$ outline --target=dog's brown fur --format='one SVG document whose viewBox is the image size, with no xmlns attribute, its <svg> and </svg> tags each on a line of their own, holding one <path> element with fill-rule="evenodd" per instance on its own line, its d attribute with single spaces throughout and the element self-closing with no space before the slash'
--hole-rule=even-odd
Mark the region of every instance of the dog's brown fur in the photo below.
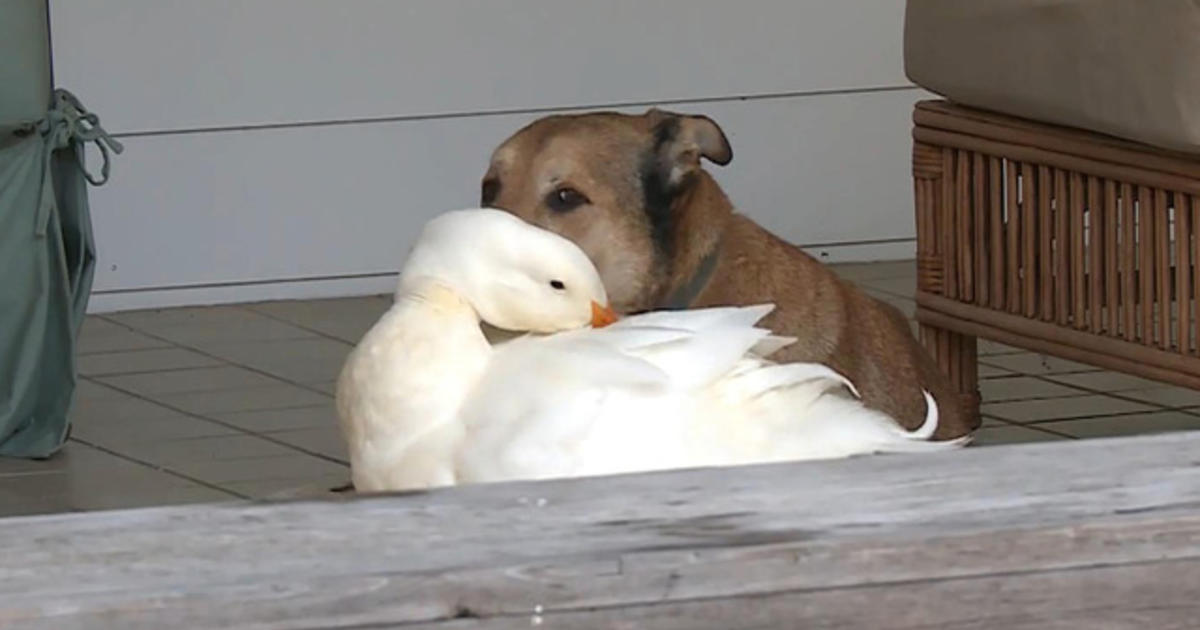
<svg viewBox="0 0 1200 630">
<path fill-rule="evenodd" d="M 780 334 L 797 337 L 799 341 L 775 356 L 784 361 L 820 361 L 843 373 L 858 386 L 867 404 L 887 412 L 911 429 L 921 425 L 926 411 L 921 388 L 933 393 L 941 415 L 936 438 L 960 437 L 978 425 L 924 349 L 919 346 L 901 312 L 838 278 L 830 269 L 737 212 L 713 178 L 700 167 L 701 156 L 723 166 L 733 157 L 727 139 L 717 124 L 704 116 L 684 116 L 653 109 L 641 116 L 607 113 L 544 117 L 520 130 L 496 149 L 482 187 L 482 204 L 502 209 L 572 239 L 589 255 L 601 273 L 616 311 L 627 313 L 667 306 L 670 296 L 693 280 L 707 257 L 717 251 L 716 266 L 690 306 L 743 305 L 772 302 L 778 307 L 763 323 Z"/>
</svg>

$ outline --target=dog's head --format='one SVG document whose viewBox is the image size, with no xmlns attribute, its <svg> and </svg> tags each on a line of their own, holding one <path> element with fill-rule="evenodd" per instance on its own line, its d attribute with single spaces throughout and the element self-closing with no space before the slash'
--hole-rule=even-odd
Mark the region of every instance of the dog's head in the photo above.
<svg viewBox="0 0 1200 630">
<path fill-rule="evenodd" d="M 579 245 L 599 269 L 614 308 L 625 313 L 653 307 L 668 281 L 677 233 L 677 202 L 701 176 L 701 157 L 723 166 L 732 159 L 731 147 L 721 128 L 708 117 L 683 115 L 652 109 L 640 116 L 607 112 L 543 117 L 520 130 L 496 148 L 482 182 L 481 205 L 507 210 L 528 221 L 561 234 Z"/>
</svg>

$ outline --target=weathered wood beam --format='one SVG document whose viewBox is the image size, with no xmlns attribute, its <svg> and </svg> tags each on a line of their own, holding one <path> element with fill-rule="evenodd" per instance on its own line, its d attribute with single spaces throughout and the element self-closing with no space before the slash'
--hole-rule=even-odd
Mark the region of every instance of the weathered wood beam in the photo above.
<svg viewBox="0 0 1200 630">
<path fill-rule="evenodd" d="M 1200 432 L 1146 437 L 972 449 L 934 456 L 893 456 L 535 483 L 499 484 L 400 496 L 258 505 L 209 505 L 0 519 L 0 628 L 27 628 L 436 628 L 802 628 L 1192 628 L 1200 611 Z"/>
</svg>

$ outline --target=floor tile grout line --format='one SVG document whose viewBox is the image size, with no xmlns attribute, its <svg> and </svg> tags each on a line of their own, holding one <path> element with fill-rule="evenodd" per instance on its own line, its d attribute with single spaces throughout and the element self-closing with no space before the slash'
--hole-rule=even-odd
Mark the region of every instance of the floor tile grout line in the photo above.
<svg viewBox="0 0 1200 630">
<path fill-rule="evenodd" d="M 862 284 L 857 284 L 858 288 L 869 294 L 876 293 L 881 293 L 888 297 L 898 299 L 902 299 L 915 305 L 916 300 L 914 295 L 907 293 L 902 293 L 885 289 L 882 289 L 874 286 Z"/>
<path fill-rule="evenodd" d="M 1092 388 L 1074 383 L 1054 380 L 1054 377 L 1105 372 L 1122 373 L 1100 368 L 1094 368 L 1038 374 L 1032 374 L 1013 370 L 1004 366 L 987 362 L 988 358 L 1028 352 L 1017 348 L 1016 352 L 985 355 L 980 355 L 978 360 L 980 364 L 999 369 L 1010 370 L 1012 374 L 1001 375 L 990 377 L 981 377 L 981 380 L 1002 379 L 1024 377 L 1032 378 L 1048 383 L 1077 390 L 1079 394 L 1064 396 L 1051 396 L 1001 400 L 985 400 L 983 404 L 999 404 L 1040 400 L 1051 400 L 1059 398 L 1072 398 L 1089 395 L 1098 395 L 1152 408 L 1152 412 L 1137 412 L 1082 416 L 1066 418 L 1042 420 L 1036 422 L 1073 421 L 1095 418 L 1109 418 L 1127 415 L 1143 415 L 1147 413 L 1159 413 L 1168 411 L 1185 413 L 1200 418 L 1200 414 L 1189 412 L 1200 405 L 1170 405 L 1136 398 L 1117 392 Z M 995 416 L 999 419 L 1020 424 L 1019 421 L 1012 421 Z M 1165 389 L 1172 386 L 1168 383 L 1163 383 Z"/>
<path fill-rule="evenodd" d="M 1028 374 L 1017 372 L 1012 377 L 1024 376 L 1076 390 L 1080 394 L 1068 396 L 1054 396 L 1021 400 L 984 401 L 984 404 L 1001 404 L 1034 400 L 1054 400 L 1060 398 L 1076 398 L 1081 396 L 1098 395 L 1148 407 L 1148 411 L 1125 412 L 1110 414 L 1095 414 L 1030 421 L 1018 421 L 1002 417 L 993 412 L 988 412 L 990 417 L 1012 424 L 1029 428 L 1034 428 L 1036 424 L 1052 422 L 1072 422 L 1093 419 L 1105 419 L 1170 412 L 1178 412 L 1200 418 L 1200 414 L 1190 412 L 1200 406 L 1194 405 L 1184 405 L 1174 406 L 1123 396 L 1118 392 L 1104 391 L 1072 383 L 1053 380 L 1055 376 L 1093 372 L 1059 372 L 1048 374 Z M 1039 427 L 1040 431 L 1066 436 L 1066 434 Z"/>
<path fill-rule="evenodd" d="M 211 389 L 206 386 L 202 389 L 190 389 L 182 391 L 149 392 L 137 394 L 149 400 L 157 400 L 156 396 L 168 397 L 198 395 L 206 395 L 222 393 L 247 392 L 273 387 L 285 387 L 293 384 L 283 382 L 264 385 L 241 385 L 221 387 Z M 158 372 L 148 372 L 143 374 L 81 376 L 97 384 L 101 384 L 119 388 L 122 393 L 135 390 L 127 390 L 106 382 L 105 379 L 118 378 L 126 376 L 141 376 L 152 375 Z M 242 367 L 233 364 L 229 364 L 221 367 Z"/>
<path fill-rule="evenodd" d="M 1079 416 L 1058 417 L 1020 421 L 992 416 L 1010 423 L 1028 427 L 1051 423 L 1066 423 L 1093 420 L 1110 420 L 1122 418 L 1130 418 L 1158 414 L 1166 412 L 1179 412 L 1189 416 L 1196 417 L 1200 422 L 1200 415 L 1188 412 L 1183 409 L 1152 409 L 1148 411 L 1140 411 L 1099 414 L 1090 414 Z"/>
<path fill-rule="evenodd" d="M 1084 439 L 1077 436 L 1071 435 L 1063 432 L 1030 425 L 1018 425 L 1025 429 L 1073 440 L 1077 440 Z"/>
<path fill-rule="evenodd" d="M 1102 368 L 1091 368 L 1066 371 L 1058 371 L 1049 373 L 1041 374 L 1022 372 L 1009 367 L 993 363 L 989 363 L 988 360 L 994 357 L 1013 356 L 1015 354 L 1026 354 L 1023 352 L 1006 354 L 980 356 L 977 360 L 979 364 L 994 368 L 1007 370 L 1017 375 L 1034 377 L 1049 376 L 1067 375 L 1088 374 L 1106 371 Z"/>
<path fill-rule="evenodd" d="M 1100 390 L 1076 384 L 1064 383 L 1050 379 L 1053 375 L 1042 375 L 1034 377 L 1040 380 L 1073 388 L 1095 395 L 1099 395 L 1120 400 L 1126 402 L 1144 405 L 1149 407 L 1156 408 L 1156 412 L 1169 411 L 1180 411 L 1187 413 L 1185 410 L 1197 407 L 1197 405 L 1177 405 L 1177 406 L 1142 400 L 1123 395 L 1119 392 Z"/>
<path fill-rule="evenodd" d="M 45 470 L 33 469 L 28 470 L 23 470 L 4 472 L 0 472 L 0 481 L 17 478 L 37 476 L 60 475 L 70 474 L 65 469 L 49 469 Z"/>
<path fill-rule="evenodd" d="M 1007 380 L 1019 378 L 1037 378 L 1038 375 L 1019 372 L 1009 372 L 1011 373 L 985 377 L 994 380 Z M 997 369 L 1004 369 L 989 365 L 988 367 L 991 367 Z M 1048 376 L 1058 376 L 1057 374 L 1047 375 Z M 981 360 L 988 357 L 980 357 Z M 994 355 L 997 356 L 1004 356 L 1002 355 Z"/>
<path fill-rule="evenodd" d="M 1018 376 L 1030 378 L 1054 385 L 1056 385 L 1077 391 L 1078 394 L 1067 396 L 1054 396 L 1046 397 L 1046 399 L 1061 398 L 1074 398 L 1091 394 L 1092 395 L 1099 393 L 1087 388 L 1069 383 L 1062 383 L 1048 378 L 1055 375 L 1038 375 L 1018 373 Z M 1013 401 L 996 401 L 997 403 L 1002 402 L 1015 402 Z"/>
<path fill-rule="evenodd" d="M 329 340 L 334 341 L 352 348 L 357 344 L 325 332 L 270 313 L 257 310 L 251 305 L 238 305 L 238 308 L 267 318 L 280 323 L 284 323 Z"/>
<path fill-rule="evenodd" d="M 101 382 L 85 377 L 85 379 L 97 384 L 128 395 L 141 400 L 192 418 L 232 429 L 238 433 L 259 438 L 312 457 L 347 467 L 349 463 L 340 459 L 261 434 L 249 431 L 235 424 L 215 418 L 196 413 L 113 385 Z"/>
<path fill-rule="evenodd" d="M 1050 423 L 1065 423 L 1089 420 L 1107 420 L 1117 418 L 1143 416 L 1149 412 L 1123 412 L 1121 413 L 1115 413 L 1076 415 L 1028 420 L 1010 420 L 1010 422 L 1024 426 L 1031 426 Z M 1159 411 L 1153 411 L 1152 413 L 1159 413 Z"/>
<path fill-rule="evenodd" d="M 1189 388 L 1173 385 L 1169 383 L 1162 383 L 1162 387 L 1149 387 L 1137 389 L 1113 390 L 1101 389 L 1079 384 L 1052 380 L 1057 376 L 1063 376 L 1067 374 L 1048 374 L 1037 376 L 1041 380 L 1089 392 L 1098 395 L 1115 398 L 1128 402 L 1139 403 L 1145 405 L 1160 407 L 1167 410 L 1176 410 L 1196 407 L 1200 404 L 1173 405 L 1134 398 L 1127 392 L 1148 391 L 1160 389 L 1170 389 L 1175 388 L 1185 390 Z M 1106 371 L 1118 374 L 1124 373 L 1112 371 Z"/>
<path fill-rule="evenodd" d="M 1092 395 L 1092 392 L 1079 391 L 1075 393 L 1050 395 L 1035 395 L 1016 398 L 1001 398 L 1003 399 L 984 398 L 982 405 L 997 405 L 1013 403 L 1039 402 L 1053 400 L 1082 398 Z"/>
<path fill-rule="evenodd" d="M 311 392 L 326 398 L 333 398 L 333 396 L 322 390 L 256 367 L 251 366 L 216 355 L 197 347 L 178 343 L 103 316 L 99 317 L 117 325 L 123 326 L 131 330 L 164 342 L 170 343 L 176 347 L 192 351 L 202 355 L 219 361 L 227 365 L 238 367 Z"/>
<path fill-rule="evenodd" d="M 251 497 L 215 484 L 154 463 L 138 459 L 129 455 L 101 445 L 93 443 L 85 439 L 77 437 L 70 437 L 68 441 L 73 441 L 99 451 L 146 468 L 197 484 L 210 489 L 219 491 L 240 499 L 250 499 Z"/>
<path fill-rule="evenodd" d="M 1001 423 L 999 426 L 987 427 L 981 427 L 976 431 L 982 431 L 991 428 L 1010 428 L 1014 427 L 1031 430 L 1056 436 L 1074 440 L 1083 439 L 1078 437 L 1050 429 L 1038 427 L 1032 424 L 1024 424 L 1019 422 L 1008 420 L 994 415 L 988 417 Z"/>
<path fill-rule="evenodd" d="M 836 276 L 845 281 L 860 284 L 867 282 L 890 281 L 905 279 L 906 280 L 915 280 L 917 276 L 915 270 L 915 260 L 913 260 L 913 271 L 897 272 L 897 275 L 872 276 L 867 278 L 858 278 L 844 275 L 839 272 L 839 266 L 847 264 L 863 264 L 861 263 L 846 263 L 828 264 L 827 267 L 830 267 Z M 874 263 L 865 263 L 869 265 Z"/>
<path fill-rule="evenodd" d="M 197 370 L 210 369 L 222 367 L 229 367 L 231 364 L 219 363 L 202 365 L 184 366 L 140 369 L 129 371 L 96 373 L 80 371 L 80 376 L 92 378 L 103 378 L 118 377 L 165 373 L 176 373 Z M 253 389 L 258 386 L 251 386 L 249 387 L 221 388 L 222 389 Z M 190 391 L 186 392 L 170 392 L 173 393 L 193 393 Z M 198 390 L 201 391 L 221 391 L 219 390 Z"/>
<path fill-rule="evenodd" d="M 143 352 L 160 351 L 176 349 L 183 349 L 164 345 L 159 346 L 132 348 L 120 348 L 105 350 L 81 351 L 76 353 L 76 357 L 90 357 L 102 355 L 119 355 Z M 97 317 L 93 314 L 92 317 Z"/>
</svg>

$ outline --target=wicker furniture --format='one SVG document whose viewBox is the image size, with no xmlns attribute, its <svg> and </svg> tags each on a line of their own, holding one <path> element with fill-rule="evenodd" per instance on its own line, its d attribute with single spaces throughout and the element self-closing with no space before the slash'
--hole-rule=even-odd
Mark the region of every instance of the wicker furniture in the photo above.
<svg viewBox="0 0 1200 630">
<path fill-rule="evenodd" d="M 1022 348 L 1179 385 L 1200 389 L 1200 328 L 1192 305 L 1200 284 L 1200 158 L 1083 131 L 1052 126 L 930 100 L 915 106 L 912 163 L 915 188 L 918 262 L 917 316 L 923 342 L 963 394 L 977 400 L 976 337 L 983 337 Z"/>
</svg>

